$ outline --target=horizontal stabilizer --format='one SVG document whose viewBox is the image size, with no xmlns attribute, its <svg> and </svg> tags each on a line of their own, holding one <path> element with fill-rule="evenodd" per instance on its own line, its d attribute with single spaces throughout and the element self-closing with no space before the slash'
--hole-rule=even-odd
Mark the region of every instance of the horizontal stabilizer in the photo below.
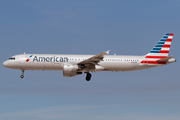
<svg viewBox="0 0 180 120">
<path fill-rule="evenodd" d="M 158 62 L 165 62 L 174 57 L 175 56 L 170 56 L 159 60 L 156 61 Z"/>
</svg>

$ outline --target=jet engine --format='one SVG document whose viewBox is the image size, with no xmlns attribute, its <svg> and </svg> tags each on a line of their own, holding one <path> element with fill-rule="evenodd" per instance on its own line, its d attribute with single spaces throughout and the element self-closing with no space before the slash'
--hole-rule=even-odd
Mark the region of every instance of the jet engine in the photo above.
<svg viewBox="0 0 180 120">
<path fill-rule="evenodd" d="M 77 72 L 78 69 L 78 65 L 76 65 L 66 64 L 65 66 L 64 64 L 63 71 L 63 76 L 66 77 L 72 77 L 78 75 L 83 73 L 81 72 Z"/>
</svg>

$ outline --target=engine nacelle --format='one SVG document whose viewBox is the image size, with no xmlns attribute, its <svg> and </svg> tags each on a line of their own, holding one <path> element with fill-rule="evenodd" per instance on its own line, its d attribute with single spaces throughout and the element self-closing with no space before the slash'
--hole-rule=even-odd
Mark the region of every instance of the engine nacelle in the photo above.
<svg viewBox="0 0 180 120">
<path fill-rule="evenodd" d="M 65 66 L 64 64 L 63 71 L 63 76 L 67 77 L 71 77 L 75 76 L 79 74 L 82 74 L 82 72 L 77 72 L 78 68 L 78 65 L 76 65 L 66 64 Z"/>
</svg>

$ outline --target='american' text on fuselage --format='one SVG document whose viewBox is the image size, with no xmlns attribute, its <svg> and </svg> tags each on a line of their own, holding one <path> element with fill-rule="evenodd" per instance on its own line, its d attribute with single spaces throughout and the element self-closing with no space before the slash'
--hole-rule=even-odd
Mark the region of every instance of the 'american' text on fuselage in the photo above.
<svg viewBox="0 0 180 120">
<path fill-rule="evenodd" d="M 51 57 L 40 57 L 34 56 L 33 61 L 34 63 L 34 61 L 41 62 L 68 62 L 69 59 L 66 57 L 55 57 L 57 56 Z"/>
</svg>

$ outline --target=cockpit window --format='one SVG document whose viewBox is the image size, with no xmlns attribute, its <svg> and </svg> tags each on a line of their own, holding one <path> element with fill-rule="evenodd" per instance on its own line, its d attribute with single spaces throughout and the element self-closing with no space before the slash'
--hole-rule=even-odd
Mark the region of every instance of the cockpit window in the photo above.
<svg viewBox="0 0 180 120">
<path fill-rule="evenodd" d="M 14 59 L 16 58 L 13 57 L 9 58 L 9 60 L 16 60 Z"/>
</svg>

